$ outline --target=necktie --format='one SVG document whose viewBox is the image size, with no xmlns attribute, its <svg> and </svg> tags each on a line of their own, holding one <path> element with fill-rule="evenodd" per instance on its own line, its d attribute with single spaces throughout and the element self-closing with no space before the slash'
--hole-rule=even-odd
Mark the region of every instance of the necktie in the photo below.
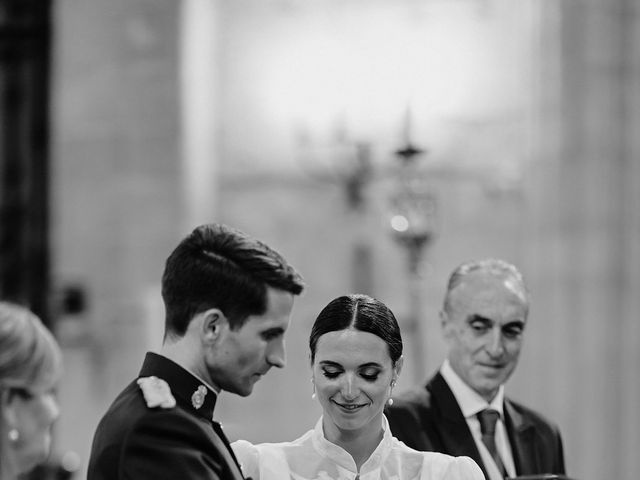
<svg viewBox="0 0 640 480">
<path fill-rule="evenodd" d="M 496 410 L 486 409 L 477 414 L 480 424 L 482 437 L 482 441 L 493 458 L 500 472 L 504 478 L 505 473 L 505 469 L 496 447 L 495 436 L 496 423 L 500 415 Z"/>
</svg>

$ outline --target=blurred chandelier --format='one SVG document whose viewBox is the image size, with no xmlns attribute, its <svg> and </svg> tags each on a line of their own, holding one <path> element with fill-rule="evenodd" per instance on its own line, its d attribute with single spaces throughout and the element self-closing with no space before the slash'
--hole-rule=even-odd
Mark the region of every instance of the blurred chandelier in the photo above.
<svg viewBox="0 0 640 480">
<path fill-rule="evenodd" d="M 437 198 L 433 187 L 429 181 L 429 169 L 425 168 L 422 161 L 427 152 L 413 143 L 411 139 L 411 111 L 407 109 L 404 120 L 402 145 L 394 153 L 395 161 L 391 163 L 374 164 L 372 156 L 372 146 L 370 142 L 351 140 L 343 125 L 338 124 L 328 142 L 320 147 L 311 141 L 311 137 L 303 132 L 298 136 L 299 158 L 301 167 L 307 175 L 323 183 L 333 183 L 343 187 L 347 205 L 351 210 L 363 212 L 368 207 L 366 191 L 371 184 L 387 184 L 388 188 L 379 188 L 387 192 L 386 204 L 384 210 L 387 218 L 385 222 L 389 227 L 394 239 L 407 251 L 409 266 L 412 272 L 416 272 L 420 263 L 423 251 L 437 236 L 438 219 Z"/>
<path fill-rule="evenodd" d="M 400 164 L 394 179 L 394 186 L 390 195 L 390 209 L 391 213 L 389 221 L 392 233 L 397 242 L 407 250 L 408 255 L 409 267 L 412 273 L 417 273 L 421 261 L 424 248 L 432 242 L 437 233 L 437 197 L 419 170 L 419 157 L 426 153 L 423 149 L 414 147 L 408 140 L 406 145 L 395 152 Z"/>
</svg>

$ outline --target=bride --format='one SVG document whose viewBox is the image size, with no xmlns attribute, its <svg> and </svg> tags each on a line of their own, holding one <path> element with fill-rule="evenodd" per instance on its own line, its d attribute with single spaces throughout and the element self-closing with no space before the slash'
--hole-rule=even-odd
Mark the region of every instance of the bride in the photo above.
<svg viewBox="0 0 640 480">
<path fill-rule="evenodd" d="M 483 480 L 483 475 L 479 467 L 469 457 L 455 457 L 433 452 L 421 452 L 411 449 L 393 437 L 383 413 L 385 403 L 392 402 L 391 396 L 402 367 L 402 340 L 397 322 L 391 310 L 383 303 L 367 295 L 353 294 L 336 298 L 321 311 L 313 325 L 309 341 L 314 392 L 324 412 L 314 428 L 292 442 L 255 444 L 242 440 L 235 442 L 232 446 L 243 468 L 244 475 L 255 480 L 281 480 L 287 478 L 302 480 Z"/>
</svg>

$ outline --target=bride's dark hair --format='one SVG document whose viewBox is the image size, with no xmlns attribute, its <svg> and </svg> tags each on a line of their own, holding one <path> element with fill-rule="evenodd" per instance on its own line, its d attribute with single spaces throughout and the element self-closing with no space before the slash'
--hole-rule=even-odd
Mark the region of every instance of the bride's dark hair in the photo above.
<svg viewBox="0 0 640 480">
<path fill-rule="evenodd" d="M 364 294 L 350 294 L 336 298 L 326 305 L 316 318 L 312 328 L 309 340 L 309 344 L 312 364 L 315 357 L 317 342 L 322 335 L 329 332 L 345 330 L 351 328 L 357 330 L 374 334 L 384 340 L 388 347 L 389 354 L 394 365 L 398 359 L 402 356 L 403 346 L 400 330 L 396 319 L 393 313 L 383 302 Z"/>
</svg>

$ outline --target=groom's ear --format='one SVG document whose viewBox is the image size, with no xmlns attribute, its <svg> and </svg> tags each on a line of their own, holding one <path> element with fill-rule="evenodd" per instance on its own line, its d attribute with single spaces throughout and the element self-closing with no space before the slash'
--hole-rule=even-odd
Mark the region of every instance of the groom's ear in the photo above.
<svg viewBox="0 0 640 480">
<path fill-rule="evenodd" d="M 228 320 L 221 310 L 213 308 L 205 311 L 200 314 L 202 319 L 200 328 L 201 330 L 201 337 L 206 344 L 215 344 L 221 337 L 223 333 L 229 326 Z"/>
</svg>

